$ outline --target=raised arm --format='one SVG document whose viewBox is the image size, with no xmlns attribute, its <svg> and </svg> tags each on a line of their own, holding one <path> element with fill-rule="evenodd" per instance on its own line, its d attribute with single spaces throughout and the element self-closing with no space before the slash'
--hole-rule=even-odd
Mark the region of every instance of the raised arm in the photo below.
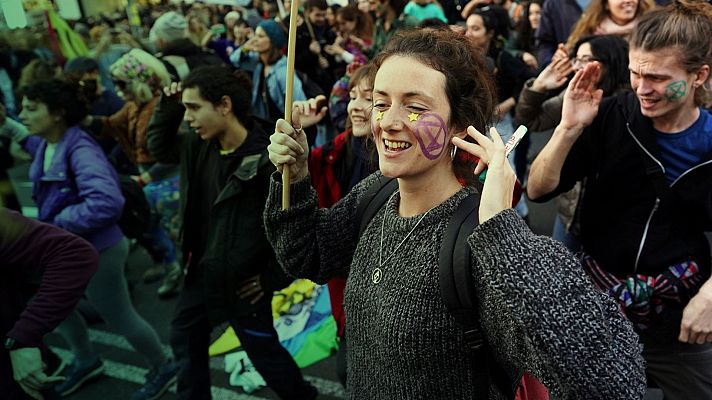
<svg viewBox="0 0 712 400">
<path fill-rule="evenodd" d="M 173 83 L 165 88 L 160 100 L 155 109 L 147 129 L 147 146 L 149 151 L 158 162 L 169 164 L 176 164 L 180 162 L 180 150 L 182 146 L 183 136 L 178 134 L 183 118 L 185 110 L 179 100 L 180 96 L 180 83 Z"/>
<path fill-rule="evenodd" d="M 270 159 L 280 172 L 285 168 L 290 168 L 291 188 L 291 207 L 286 210 L 281 210 L 282 181 L 279 173 L 273 174 L 268 198 L 264 214 L 265 229 L 281 266 L 289 275 L 306 278 L 322 283 L 333 277 L 347 275 L 358 241 L 358 223 L 355 219 L 357 205 L 361 196 L 372 182 L 379 178 L 380 174 L 371 175 L 354 188 L 350 193 L 330 209 L 319 209 L 317 205 L 317 195 L 310 183 L 307 166 L 308 148 L 306 136 L 302 129 L 296 129 L 281 118 L 277 123 L 276 132 L 272 135 L 269 147 Z M 293 113 L 293 125 L 300 127 L 300 109 L 295 107 Z"/>
<path fill-rule="evenodd" d="M 578 71 L 569 84 L 563 101 L 561 122 L 556 128 L 552 137 L 533 162 L 529 176 L 528 195 L 533 200 L 540 198 L 554 191 L 559 185 L 562 168 L 569 153 L 585 128 L 590 125 L 598 113 L 598 109 L 602 96 L 602 91 L 596 88 L 596 83 L 600 74 L 600 65 L 596 63 L 590 63 L 583 69 Z"/>
</svg>

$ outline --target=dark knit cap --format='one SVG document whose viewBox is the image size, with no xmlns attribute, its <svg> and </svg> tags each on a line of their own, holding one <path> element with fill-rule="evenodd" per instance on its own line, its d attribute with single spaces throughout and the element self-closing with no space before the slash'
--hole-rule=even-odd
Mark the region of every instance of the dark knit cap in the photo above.
<svg viewBox="0 0 712 400">
<path fill-rule="evenodd" d="M 262 28 L 266 33 L 270 39 L 270 40 L 274 48 L 281 48 L 287 45 L 288 38 L 286 33 L 282 26 L 277 22 L 273 20 L 265 20 L 259 23 L 258 28 Z"/>
</svg>

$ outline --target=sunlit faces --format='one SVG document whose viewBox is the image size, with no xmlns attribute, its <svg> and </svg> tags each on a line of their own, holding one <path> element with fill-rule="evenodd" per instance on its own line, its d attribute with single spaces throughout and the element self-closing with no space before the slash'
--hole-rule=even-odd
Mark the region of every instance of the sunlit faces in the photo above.
<svg viewBox="0 0 712 400">
<path fill-rule="evenodd" d="M 529 13 L 528 17 L 531 28 L 535 30 L 539 28 L 541 17 L 541 6 L 537 3 L 531 3 L 529 6 Z"/>
<path fill-rule="evenodd" d="M 271 41 L 269 37 L 262 27 L 258 27 L 255 32 L 253 46 L 253 50 L 259 53 L 264 53 L 272 50 L 272 46 Z"/>
<path fill-rule="evenodd" d="M 22 111 L 19 116 L 22 122 L 31 134 L 35 135 L 44 136 L 51 131 L 57 122 L 53 117 L 45 103 L 38 102 L 23 98 L 22 103 Z"/>
<path fill-rule="evenodd" d="M 611 20 L 619 25 L 625 25 L 632 21 L 635 17 L 638 5 L 638 0 L 607 0 L 607 7 Z"/>
<path fill-rule="evenodd" d="M 466 23 L 466 31 L 465 35 L 471 40 L 474 45 L 481 49 L 485 49 L 488 45 L 491 39 L 492 33 L 488 33 L 483 20 L 482 16 L 476 14 L 472 14 L 467 18 Z"/>
<path fill-rule="evenodd" d="M 364 78 L 349 92 L 350 100 L 347 107 L 347 111 L 351 122 L 352 130 L 352 134 L 357 137 L 363 137 L 371 134 L 370 116 L 372 105 L 372 93 L 373 87 L 369 80 Z"/>
<path fill-rule="evenodd" d="M 435 165 L 445 164 L 449 169 L 450 161 L 443 156 L 449 135 L 446 123 L 449 118 L 450 109 L 445 90 L 445 76 L 440 72 L 429 67 L 415 59 L 401 56 L 392 56 L 385 61 L 378 71 L 374 82 L 373 109 L 371 116 L 373 133 L 379 156 L 379 166 L 385 176 L 403 178 L 418 176 L 431 171 Z"/>
<path fill-rule="evenodd" d="M 639 100 L 642 114 L 651 118 L 674 118 L 682 113 L 694 110 L 694 87 L 699 86 L 709 77 L 709 67 L 705 66 L 699 71 L 691 73 L 682 68 L 680 61 L 681 57 L 678 50 L 674 48 L 668 48 L 652 51 L 648 51 L 632 48 L 629 54 L 629 65 L 631 86 Z"/>
<path fill-rule="evenodd" d="M 184 119 L 201 139 L 206 140 L 213 139 L 224 133 L 225 129 L 225 121 L 223 116 L 215 106 L 201 96 L 198 88 L 187 88 L 182 91 L 182 102 L 185 107 Z"/>
</svg>

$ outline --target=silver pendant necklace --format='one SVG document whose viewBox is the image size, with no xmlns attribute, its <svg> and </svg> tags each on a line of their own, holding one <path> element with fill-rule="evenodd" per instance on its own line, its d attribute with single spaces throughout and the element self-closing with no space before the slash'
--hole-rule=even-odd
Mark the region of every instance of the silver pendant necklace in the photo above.
<svg viewBox="0 0 712 400">
<path fill-rule="evenodd" d="M 379 284 L 383 277 L 383 272 L 382 267 L 396 254 L 398 250 L 414 231 L 434 207 L 424 213 L 418 220 L 414 226 L 401 241 L 386 259 L 383 261 L 383 243 L 385 222 L 387 215 L 387 208 L 384 212 L 382 223 L 379 248 L 379 265 L 373 271 L 371 277 L 373 284 Z M 399 192 L 397 189 L 386 203 L 387 206 L 398 192 Z"/>
</svg>

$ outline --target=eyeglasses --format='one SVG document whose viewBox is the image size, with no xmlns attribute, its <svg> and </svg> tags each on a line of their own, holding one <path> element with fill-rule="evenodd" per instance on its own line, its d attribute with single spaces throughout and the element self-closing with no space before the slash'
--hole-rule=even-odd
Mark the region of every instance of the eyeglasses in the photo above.
<svg viewBox="0 0 712 400">
<path fill-rule="evenodd" d="M 598 61 L 600 61 L 598 59 L 591 56 L 585 55 L 586 56 L 577 57 L 573 59 L 573 64 L 574 66 L 579 65 L 584 66 L 591 62 Z"/>
</svg>

